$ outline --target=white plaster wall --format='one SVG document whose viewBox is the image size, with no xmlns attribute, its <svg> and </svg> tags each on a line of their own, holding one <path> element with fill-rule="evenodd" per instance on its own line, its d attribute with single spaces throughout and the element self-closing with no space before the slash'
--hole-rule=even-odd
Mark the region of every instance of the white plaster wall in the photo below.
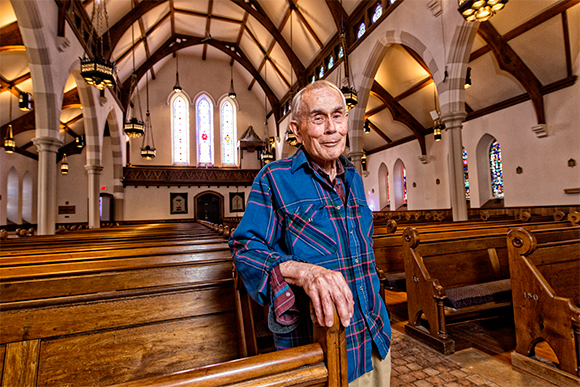
<svg viewBox="0 0 580 387">
<path fill-rule="evenodd" d="M 190 124 L 190 165 L 197 166 L 195 104 L 195 97 L 202 92 L 209 94 L 215 103 L 214 108 L 214 162 L 215 166 L 221 166 L 220 137 L 219 101 L 229 91 L 230 83 L 230 74 L 229 57 L 222 60 L 212 59 L 203 60 L 199 57 L 192 56 L 180 52 L 179 59 L 179 82 L 183 89 L 191 99 L 189 114 Z M 149 87 L 150 110 L 157 155 L 155 159 L 149 161 L 140 157 L 140 149 L 142 145 L 142 138 L 130 140 L 130 163 L 134 165 L 171 165 L 171 122 L 170 107 L 167 103 L 175 81 L 175 59 L 169 59 L 162 67 L 156 68 L 156 80 L 150 80 Z M 255 93 L 235 81 L 242 79 L 242 75 L 238 72 L 239 66 L 234 65 L 234 85 L 237 96 L 235 101 L 238 106 L 237 112 L 237 128 L 238 138 L 251 125 L 263 141 L 267 138 L 264 128 L 264 112 L 263 101 L 258 100 Z M 146 111 L 146 100 L 145 77 L 139 82 L 143 112 L 144 116 Z M 253 86 L 259 88 L 257 84 Z"/>
<path fill-rule="evenodd" d="M 196 215 L 194 199 L 196 195 L 210 191 L 223 195 L 224 201 L 224 217 L 229 217 L 242 216 L 244 212 L 239 212 L 235 213 L 230 211 L 229 192 L 244 192 L 246 205 L 251 187 L 238 187 L 232 186 L 228 187 L 188 186 L 183 186 L 179 187 L 173 186 L 156 186 L 142 187 L 129 186 L 125 188 L 125 220 L 130 221 L 148 221 L 178 219 L 194 219 Z M 170 193 L 188 193 L 188 214 L 170 214 Z"/>
<path fill-rule="evenodd" d="M 5 152 L 4 148 L 0 148 L 0 197 L 0 226 L 7 226 L 7 186 L 8 174 L 12 167 L 14 167 L 18 173 L 19 187 L 19 193 L 22 197 L 22 184 L 24 176 L 27 171 L 29 172 L 32 180 L 33 191 L 32 210 L 32 223 L 37 223 L 37 199 L 36 201 L 38 184 L 38 161 L 16 153 L 9 154 Z"/>
<path fill-rule="evenodd" d="M 65 215 L 61 215 L 57 213 L 56 223 L 88 223 L 88 179 L 85 167 L 86 161 L 86 151 L 84 148 L 81 154 L 67 156 L 69 167 L 69 173 L 65 175 L 60 174 L 60 162 L 58 163 L 57 172 L 57 206 L 75 206 L 75 214 Z"/>
</svg>

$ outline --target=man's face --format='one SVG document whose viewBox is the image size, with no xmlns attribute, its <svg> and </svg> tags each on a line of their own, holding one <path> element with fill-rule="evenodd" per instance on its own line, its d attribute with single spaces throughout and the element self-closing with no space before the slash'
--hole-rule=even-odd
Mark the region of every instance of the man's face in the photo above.
<svg viewBox="0 0 580 387">
<path fill-rule="evenodd" d="M 348 114 L 344 109 L 342 97 L 333 88 L 325 87 L 304 92 L 301 98 L 299 116 L 301 120 L 300 124 L 294 121 L 290 123 L 298 141 L 302 143 L 307 153 L 323 168 L 338 159 L 344 150 L 346 143 L 346 136 L 348 132 Z"/>
</svg>

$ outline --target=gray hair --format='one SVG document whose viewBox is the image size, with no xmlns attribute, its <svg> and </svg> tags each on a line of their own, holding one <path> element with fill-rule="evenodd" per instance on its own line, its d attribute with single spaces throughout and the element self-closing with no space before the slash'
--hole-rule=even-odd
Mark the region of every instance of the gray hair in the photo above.
<svg viewBox="0 0 580 387">
<path fill-rule="evenodd" d="M 343 105 L 344 111 L 347 112 L 346 105 L 346 101 L 344 96 L 341 90 L 334 84 L 328 81 L 324 80 L 319 80 L 315 82 L 310 84 L 300 90 L 293 98 L 291 106 L 291 120 L 295 121 L 300 123 L 299 113 L 301 98 L 304 92 L 323 88 L 328 87 L 332 89 L 338 93 L 341 97 Z"/>
</svg>

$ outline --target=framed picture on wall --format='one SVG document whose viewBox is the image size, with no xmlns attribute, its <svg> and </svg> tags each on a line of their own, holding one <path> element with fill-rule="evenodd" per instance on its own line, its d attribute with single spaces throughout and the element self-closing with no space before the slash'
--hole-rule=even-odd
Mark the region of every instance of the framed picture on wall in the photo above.
<svg viewBox="0 0 580 387">
<path fill-rule="evenodd" d="M 243 192 L 230 192 L 230 212 L 244 212 L 245 210 L 245 193 Z"/>
<path fill-rule="evenodd" d="M 188 214 L 188 193 L 170 193 L 170 204 L 171 214 Z"/>
</svg>

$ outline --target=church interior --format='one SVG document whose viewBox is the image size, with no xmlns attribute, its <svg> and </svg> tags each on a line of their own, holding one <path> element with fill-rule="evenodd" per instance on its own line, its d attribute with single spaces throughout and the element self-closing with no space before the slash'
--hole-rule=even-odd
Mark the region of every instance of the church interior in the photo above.
<svg viewBox="0 0 580 387">
<path fill-rule="evenodd" d="M 292 97 L 306 85 L 322 78 L 340 87 L 349 108 L 346 155 L 360 173 L 374 221 L 373 248 L 382 291 L 393 329 L 391 386 L 492 386 L 509 387 L 580 386 L 580 85 L 580 0 L 0 0 L 0 386 L 163 386 L 192 385 L 344 386 L 344 328 L 321 330 L 319 343 L 274 355 L 266 310 L 250 299 L 233 266 L 227 239 L 243 216 L 255 175 L 268 163 L 294 155 L 299 145 L 289 129 Z"/>
</svg>

